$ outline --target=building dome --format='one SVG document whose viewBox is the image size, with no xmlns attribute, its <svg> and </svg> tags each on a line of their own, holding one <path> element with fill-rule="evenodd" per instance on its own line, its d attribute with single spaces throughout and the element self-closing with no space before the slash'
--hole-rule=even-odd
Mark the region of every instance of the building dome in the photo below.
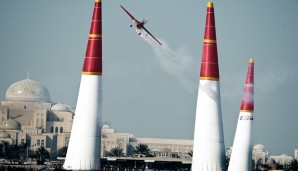
<svg viewBox="0 0 298 171">
<path fill-rule="evenodd" d="M 260 144 L 257 144 L 253 146 L 253 150 L 261 151 L 265 152 L 266 150 L 264 145 Z"/>
<path fill-rule="evenodd" d="M 26 79 L 14 83 L 7 89 L 6 94 L 5 100 L 10 101 L 20 101 L 39 102 L 50 102 L 50 98 L 49 93 L 46 87 L 35 81 L 30 79 Z"/>
<path fill-rule="evenodd" d="M 66 111 L 64 112 L 70 111 L 71 107 L 68 105 L 62 103 L 58 103 L 54 105 L 51 107 L 52 112 L 53 111 Z"/>
<path fill-rule="evenodd" d="M 0 138 L 10 138 L 10 137 L 9 133 L 8 133 L 4 131 L 5 132 L 0 132 Z"/>
<path fill-rule="evenodd" d="M 102 129 L 110 129 L 110 126 L 106 124 L 105 123 L 102 127 Z"/>
<path fill-rule="evenodd" d="M 5 130 L 21 130 L 21 126 L 19 122 L 13 119 L 9 119 L 7 120 L 6 120 L 0 123 L 0 129 Z"/>
</svg>

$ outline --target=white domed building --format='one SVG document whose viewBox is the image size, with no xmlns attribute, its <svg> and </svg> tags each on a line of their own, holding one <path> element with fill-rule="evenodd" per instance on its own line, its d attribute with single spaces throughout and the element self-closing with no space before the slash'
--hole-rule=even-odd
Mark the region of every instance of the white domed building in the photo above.
<svg viewBox="0 0 298 171">
<path fill-rule="evenodd" d="M 279 155 L 281 156 L 269 156 L 272 158 L 277 162 L 275 163 L 278 163 L 282 165 L 285 165 L 290 163 L 294 158 L 291 156 L 284 154 Z"/>
<path fill-rule="evenodd" d="M 31 149 L 34 150 L 39 147 L 42 146 L 52 153 L 63 146 L 67 145 L 69 139 L 74 113 L 70 106 L 61 103 L 55 104 L 50 101 L 50 95 L 48 89 L 41 84 L 28 78 L 14 83 L 7 88 L 5 99 L 1 101 L 0 110 L 0 141 L 7 141 L 13 144 L 29 143 Z"/>
<path fill-rule="evenodd" d="M 253 146 L 252 153 L 252 157 L 255 162 L 259 162 L 258 161 L 263 164 L 265 164 L 269 156 L 269 152 L 268 152 L 263 144 L 257 144 Z"/>
</svg>

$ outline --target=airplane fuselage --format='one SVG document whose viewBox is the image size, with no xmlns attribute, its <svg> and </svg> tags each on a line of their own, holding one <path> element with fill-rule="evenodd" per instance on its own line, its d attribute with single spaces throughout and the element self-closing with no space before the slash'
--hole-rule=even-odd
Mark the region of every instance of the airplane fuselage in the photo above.
<svg viewBox="0 0 298 171">
<path fill-rule="evenodd" d="M 120 5 L 123 10 L 129 15 L 131 19 L 135 21 L 136 28 L 140 30 L 143 30 L 148 34 L 156 41 L 161 45 L 163 45 L 150 33 L 144 26 L 148 20 L 147 21 L 143 19 L 142 22 L 138 21 L 135 17 L 128 12 L 124 7 Z M 138 34 L 141 35 L 141 32 Z M 132 27 L 132 25 L 129 26 Z"/>
<path fill-rule="evenodd" d="M 138 29 L 142 29 L 143 27 L 143 23 L 138 21 L 136 21 L 136 26 Z"/>
</svg>

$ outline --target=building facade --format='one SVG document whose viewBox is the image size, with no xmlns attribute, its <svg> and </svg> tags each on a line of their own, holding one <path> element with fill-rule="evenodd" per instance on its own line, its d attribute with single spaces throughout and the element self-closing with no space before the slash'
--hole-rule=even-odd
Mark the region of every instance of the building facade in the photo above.
<svg viewBox="0 0 298 171">
<path fill-rule="evenodd" d="M 58 150 L 58 149 L 68 145 L 74 117 L 76 111 L 66 104 L 51 102 L 49 92 L 47 88 L 36 81 L 35 81 L 28 78 L 23 80 L 15 82 L 7 89 L 5 97 L 0 106 L 0 141 L 6 141 L 10 143 L 19 145 L 25 143 L 29 144 L 29 148 L 34 151 L 39 147 L 44 147 L 52 154 Z M 130 133 L 118 133 L 108 125 L 104 125 L 102 128 L 101 151 L 101 156 L 106 156 L 111 149 L 115 147 L 120 147 L 127 156 L 132 156 L 136 145 L 140 143 L 147 144 L 154 156 L 161 157 L 188 157 L 188 152 L 192 151 L 193 140 L 170 139 L 150 138 L 139 138 L 135 137 Z"/>
<path fill-rule="evenodd" d="M 276 165 L 277 163 L 281 165 L 285 165 L 291 162 L 294 158 L 291 156 L 284 154 L 283 154 L 279 156 L 270 155 L 263 144 L 257 144 L 253 146 L 252 151 L 252 159 L 254 160 L 255 164 L 259 163 L 260 164 L 266 164 L 271 165 L 275 164 Z M 227 158 L 231 158 L 229 157 L 231 156 L 233 147 L 230 147 L 226 148 L 226 154 Z M 298 155 L 298 149 L 294 149 L 295 156 L 296 155 Z M 297 156 L 294 157 L 297 159 Z"/>
<path fill-rule="evenodd" d="M 60 103 L 51 103 L 49 93 L 46 87 L 39 83 L 28 78 L 14 83 L 8 87 L 5 97 L 0 106 L 0 141 L 6 141 L 10 143 L 19 145 L 24 143 L 28 144 L 31 150 L 35 150 L 39 147 L 44 147 L 51 153 L 55 152 L 60 148 L 67 145 L 70 135 L 74 113 L 70 106 Z"/>
<path fill-rule="evenodd" d="M 269 153 L 266 149 L 264 145 L 260 144 L 257 144 L 253 146 L 252 153 L 252 158 L 255 162 L 259 162 L 263 164 L 266 163 L 266 162 L 269 157 Z"/>
<path fill-rule="evenodd" d="M 285 155 L 287 154 L 283 154 L 279 156 L 270 156 L 270 158 L 274 159 L 276 163 L 278 163 L 282 165 L 285 165 L 289 163 L 293 160 L 293 157 L 291 156 Z"/>
<path fill-rule="evenodd" d="M 190 157 L 189 152 L 191 152 L 193 147 L 193 140 L 175 139 L 150 138 L 143 138 L 135 137 L 130 133 L 118 133 L 108 125 L 104 125 L 102 129 L 102 140 L 101 145 L 102 149 L 101 154 L 103 156 L 107 156 L 108 152 L 113 148 L 118 147 L 122 148 L 126 156 L 133 156 L 135 147 L 139 144 L 146 144 L 150 148 L 151 154 L 156 157 L 171 158 L 185 158 Z"/>
</svg>

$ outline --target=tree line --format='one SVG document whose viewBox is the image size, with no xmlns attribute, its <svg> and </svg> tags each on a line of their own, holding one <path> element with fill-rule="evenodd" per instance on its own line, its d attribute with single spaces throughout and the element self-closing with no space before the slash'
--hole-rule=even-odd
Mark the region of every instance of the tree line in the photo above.
<svg viewBox="0 0 298 171">
<path fill-rule="evenodd" d="M 134 147 L 133 152 L 135 154 L 137 154 L 143 157 L 151 157 L 155 156 L 151 154 L 151 151 L 147 144 L 143 144 L 141 143 L 139 144 L 138 144 Z M 117 147 L 111 148 L 110 151 L 107 152 L 107 156 L 119 157 L 123 157 L 127 155 L 124 153 L 122 148 L 118 146 Z"/>
<path fill-rule="evenodd" d="M 19 145 L 14 144 L 10 144 L 10 143 L 5 141 L 0 143 L 0 158 L 5 159 L 5 161 L 9 163 L 16 162 L 20 163 L 21 164 L 25 161 L 31 158 L 31 160 L 35 159 L 36 160 L 38 164 L 42 164 L 48 159 L 50 159 L 50 154 L 48 150 L 42 146 L 41 146 L 35 149 L 37 150 L 32 150 L 29 145 L 29 144 L 24 143 Z"/>
</svg>

